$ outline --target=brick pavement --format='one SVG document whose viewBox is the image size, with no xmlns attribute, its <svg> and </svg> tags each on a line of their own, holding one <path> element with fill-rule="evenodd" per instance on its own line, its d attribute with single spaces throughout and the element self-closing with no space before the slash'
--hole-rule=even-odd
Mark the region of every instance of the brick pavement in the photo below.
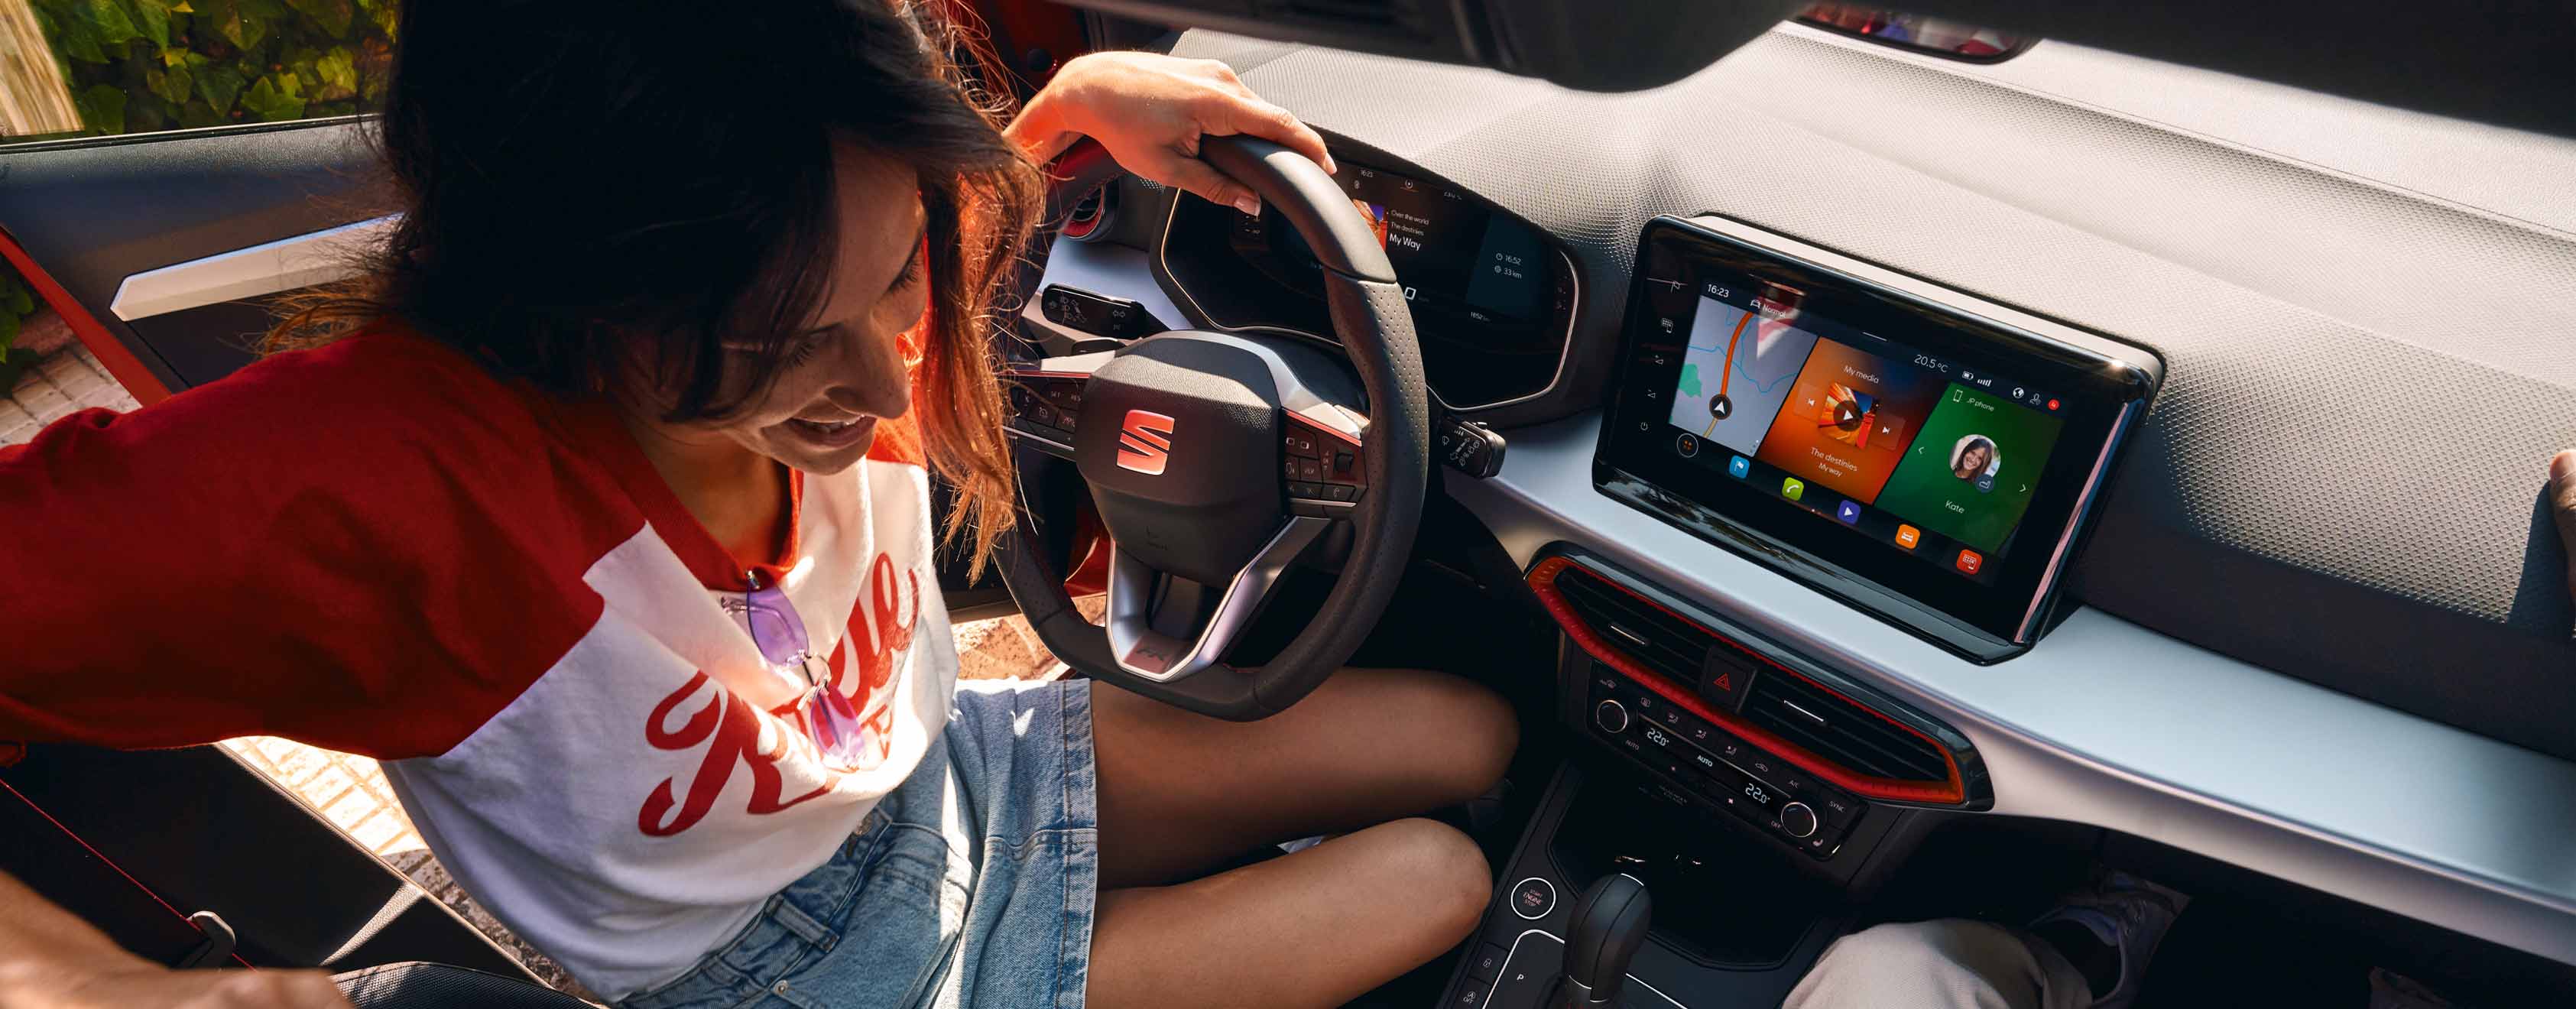
<svg viewBox="0 0 2576 1009">
<path fill-rule="evenodd" d="M 94 406 L 130 411 L 137 404 L 86 349 L 76 345 L 56 352 L 22 374 L 14 388 L 0 402 L 0 447 L 29 441 L 45 425 L 66 414 Z"/>
</svg>

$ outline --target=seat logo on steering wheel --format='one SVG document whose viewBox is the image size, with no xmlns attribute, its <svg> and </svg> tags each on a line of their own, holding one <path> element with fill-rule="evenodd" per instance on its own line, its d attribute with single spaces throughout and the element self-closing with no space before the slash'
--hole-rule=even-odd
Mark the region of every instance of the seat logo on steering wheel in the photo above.
<svg viewBox="0 0 2576 1009">
<path fill-rule="evenodd" d="M 1175 423 L 1172 417 L 1141 409 L 1131 409 L 1124 418 L 1119 442 L 1120 448 L 1116 461 L 1119 467 L 1148 475 L 1161 475 L 1167 466 Z"/>
</svg>

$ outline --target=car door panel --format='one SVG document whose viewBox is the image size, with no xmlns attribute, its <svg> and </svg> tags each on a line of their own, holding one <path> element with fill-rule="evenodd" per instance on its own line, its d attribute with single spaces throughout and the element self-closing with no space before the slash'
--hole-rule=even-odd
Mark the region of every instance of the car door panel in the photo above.
<svg viewBox="0 0 2576 1009">
<path fill-rule="evenodd" d="M 381 217 L 395 204 L 364 132 L 354 121 L 176 136 L 159 135 L 108 142 L 41 144 L 0 150 L 0 230 L 71 304 L 56 304 L 113 372 L 120 350 L 164 389 L 174 392 L 218 378 L 252 359 L 242 335 L 265 327 L 252 320 L 257 308 L 222 310 L 218 301 L 185 311 L 157 312 L 129 322 L 112 311 L 120 287 L 139 274 Z M 154 392 L 119 374 L 141 400 Z M 115 347 L 98 346 L 100 335 Z"/>
</svg>

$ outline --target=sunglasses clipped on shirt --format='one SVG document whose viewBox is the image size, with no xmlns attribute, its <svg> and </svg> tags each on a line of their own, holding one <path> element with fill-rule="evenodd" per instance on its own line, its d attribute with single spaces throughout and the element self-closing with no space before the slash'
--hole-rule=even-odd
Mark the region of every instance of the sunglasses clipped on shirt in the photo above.
<svg viewBox="0 0 2576 1009">
<path fill-rule="evenodd" d="M 763 587 L 754 572 L 751 591 L 722 599 L 722 606 L 744 626 L 766 662 L 780 674 L 800 677 L 809 685 L 795 707 L 800 725 L 828 762 L 841 767 L 856 767 L 865 749 L 860 713 L 850 700 L 833 687 L 827 662 L 813 653 L 804 624 L 782 587 L 773 584 Z"/>
</svg>

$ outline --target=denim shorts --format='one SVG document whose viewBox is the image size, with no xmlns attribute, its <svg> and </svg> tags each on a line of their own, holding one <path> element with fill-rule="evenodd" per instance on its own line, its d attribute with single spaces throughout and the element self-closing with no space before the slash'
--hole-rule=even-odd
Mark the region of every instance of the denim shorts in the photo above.
<svg viewBox="0 0 2576 1009">
<path fill-rule="evenodd" d="M 1089 682 L 1073 679 L 1037 685 L 961 682 L 949 724 L 915 771 L 876 807 L 829 861 L 772 898 L 742 934 L 702 958 L 688 974 L 621 1002 L 626 1009 L 854 1009 L 997 1006 L 1079 1009 L 1083 1004 L 1099 865 Z"/>
</svg>

